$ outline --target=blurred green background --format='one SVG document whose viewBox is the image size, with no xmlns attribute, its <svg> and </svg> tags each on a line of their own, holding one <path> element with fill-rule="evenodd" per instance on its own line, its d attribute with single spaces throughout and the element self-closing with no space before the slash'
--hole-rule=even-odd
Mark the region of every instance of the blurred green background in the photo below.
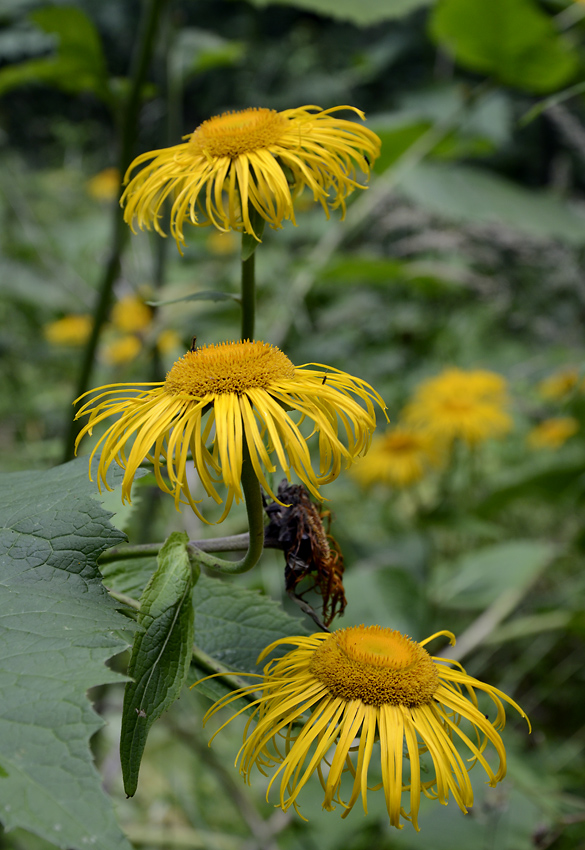
<svg viewBox="0 0 585 850">
<path fill-rule="evenodd" d="M 466 450 L 410 488 L 393 488 L 380 481 L 364 488 L 348 473 L 326 488 L 333 530 L 345 558 L 348 607 L 338 626 L 364 622 L 399 628 L 419 639 L 445 627 L 464 637 L 457 646 L 468 672 L 505 690 L 529 712 L 533 735 L 513 716 L 504 734 L 509 754 L 509 777 L 495 790 L 471 774 L 478 801 L 469 815 L 431 803 L 422 809 L 421 832 L 389 830 L 383 800 L 372 794 L 367 818 L 356 808 L 348 820 L 321 811 L 320 793 L 304 795 L 306 823 L 265 803 L 262 776 L 247 789 L 232 766 L 242 731 L 234 725 L 209 748 L 200 720 L 210 702 L 190 691 L 153 727 L 136 798 L 124 800 L 117 754 L 122 685 L 105 686 L 92 696 L 110 724 L 94 738 L 96 759 L 130 841 L 143 848 L 360 850 L 370 848 L 520 850 L 585 848 L 585 742 L 583 642 L 585 634 L 585 381 L 583 329 L 585 322 L 585 2 L 523 0 L 300 0 L 295 4 L 222 0 L 170 0 L 162 5 L 131 155 L 176 143 L 210 115 L 251 106 L 284 109 L 307 104 L 357 106 L 384 142 L 368 192 L 354 193 L 345 224 L 299 198 L 297 225 L 266 233 L 256 256 L 259 298 L 256 337 L 279 345 L 295 363 L 323 362 L 367 380 L 384 396 L 393 424 L 420 382 L 450 367 L 490 369 L 507 378 L 514 428 L 502 438 Z M 119 146 L 142 5 L 136 0 L 88 0 L 67 4 L 4 0 L 0 10 L 0 467 L 5 471 L 50 467 L 62 461 L 76 387 L 99 288 L 109 261 L 119 188 Z M 232 299 L 176 301 L 194 293 L 239 291 L 239 242 L 235 235 L 191 227 L 182 259 L 172 242 L 147 233 L 131 234 L 122 246 L 109 319 L 99 343 L 91 385 L 159 379 L 197 335 L 198 345 L 236 338 L 240 312 Z M 120 509 L 118 492 L 105 500 L 133 544 L 161 540 L 172 530 L 185 529 L 192 538 L 245 531 L 244 511 L 233 511 L 218 532 L 175 510 L 145 476 L 137 485 L 132 509 Z M 268 551 L 258 569 L 234 580 L 272 596 L 298 617 L 282 593 L 282 556 Z M 574 434 L 539 446 L 527 435 L 544 420 L 571 417 Z M 25 832 L 0 835 L 0 848 L 30 850 L 51 846 Z"/>
</svg>

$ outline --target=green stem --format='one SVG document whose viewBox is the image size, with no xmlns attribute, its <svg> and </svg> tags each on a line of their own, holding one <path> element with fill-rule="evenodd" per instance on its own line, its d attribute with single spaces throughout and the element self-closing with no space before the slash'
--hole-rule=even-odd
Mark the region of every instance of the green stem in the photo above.
<svg viewBox="0 0 585 850">
<path fill-rule="evenodd" d="M 249 533 L 208 540 L 193 541 L 188 544 L 193 558 L 201 565 L 210 571 L 228 575 L 240 574 L 248 571 L 254 567 L 261 557 L 264 547 L 264 511 L 260 486 L 249 456 L 247 445 L 245 443 L 242 473 L 242 483 L 248 519 Z M 140 557 L 155 557 L 163 544 L 153 543 L 111 549 L 100 556 L 100 564 L 121 560 L 128 560 Z M 240 551 L 247 548 L 245 557 L 235 562 L 222 559 L 210 553 L 214 552 Z"/>
<path fill-rule="evenodd" d="M 249 542 L 247 554 L 240 560 L 235 562 L 225 561 L 201 550 L 197 547 L 193 547 L 192 556 L 203 566 L 208 570 L 226 575 L 240 574 L 248 571 L 256 565 L 262 554 L 264 546 L 264 512 L 260 485 L 251 461 L 247 445 L 244 441 L 242 476 L 241 481 L 245 499 L 249 530 Z"/>
<path fill-rule="evenodd" d="M 242 534 L 228 536 L 221 538 L 215 538 L 206 540 L 190 541 L 189 546 L 193 549 L 210 552 L 247 551 L 249 544 L 249 536 L 247 532 Z M 98 560 L 100 564 L 149 556 L 156 557 L 164 543 L 148 543 L 142 544 L 112 548 L 103 553 Z"/>
<path fill-rule="evenodd" d="M 118 163 L 121 176 L 123 176 L 131 162 L 138 133 L 138 121 L 144 83 L 152 56 L 160 13 L 167 0 L 147 0 L 144 5 L 137 45 L 132 61 L 130 89 L 121 109 L 120 146 Z M 128 234 L 128 230 L 123 222 L 123 212 L 118 203 L 112 205 L 112 245 L 110 255 L 104 269 L 97 302 L 94 310 L 92 331 L 85 350 L 76 388 L 74 401 L 88 389 L 92 375 L 97 348 L 103 327 L 108 318 L 114 283 L 118 278 L 121 258 Z M 74 455 L 75 440 L 81 423 L 71 418 L 65 442 L 64 461 L 70 460 Z"/>
<path fill-rule="evenodd" d="M 246 259 L 242 259 L 241 284 L 241 304 L 242 308 L 241 321 L 241 340 L 254 340 L 255 316 L 255 302 L 256 298 L 255 283 L 255 251 Z"/>
</svg>

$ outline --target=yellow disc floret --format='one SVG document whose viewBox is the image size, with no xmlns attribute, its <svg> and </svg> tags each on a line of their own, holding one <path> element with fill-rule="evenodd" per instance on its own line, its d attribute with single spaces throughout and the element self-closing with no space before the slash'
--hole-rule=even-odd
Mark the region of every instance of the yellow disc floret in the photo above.
<svg viewBox="0 0 585 850">
<path fill-rule="evenodd" d="M 288 122 L 286 118 L 276 111 L 264 108 L 252 108 L 234 112 L 229 112 L 210 118 L 197 127 L 191 137 L 194 154 L 202 154 L 207 157 L 226 157 L 233 158 L 260 149 L 267 148 L 279 141 L 287 128 Z"/>
<path fill-rule="evenodd" d="M 338 631 L 331 635 L 315 653 L 310 666 L 310 672 L 327 687 L 332 696 L 347 700 L 361 700 L 364 704 L 378 706 L 384 704 L 401 705 L 412 707 L 430 702 L 439 685 L 439 678 L 435 666 L 426 650 L 419 644 L 397 631 L 377 626 L 366 627 L 362 625 Z"/>
<path fill-rule="evenodd" d="M 244 341 L 239 343 L 231 342 L 206 346 L 188 352 L 175 363 L 167 375 L 165 383 L 165 391 L 171 395 L 186 394 L 195 398 L 202 398 L 210 394 L 216 395 L 233 393 L 239 395 L 255 388 L 267 389 L 281 381 L 294 378 L 295 367 L 286 355 L 276 347 L 260 341 Z"/>
</svg>

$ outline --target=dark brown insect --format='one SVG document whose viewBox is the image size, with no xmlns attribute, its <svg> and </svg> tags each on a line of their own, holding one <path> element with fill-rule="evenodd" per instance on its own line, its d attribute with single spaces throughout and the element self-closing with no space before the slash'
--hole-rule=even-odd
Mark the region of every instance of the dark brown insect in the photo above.
<svg viewBox="0 0 585 850">
<path fill-rule="evenodd" d="M 192 338 L 191 345 L 189 351 L 194 353 L 197 349 L 196 340 L 197 340 L 197 336 L 193 336 Z"/>
<path fill-rule="evenodd" d="M 279 485 L 277 494 L 280 502 L 272 502 L 265 506 L 270 521 L 265 530 L 265 546 L 282 549 L 285 554 L 285 586 L 288 594 L 322 629 L 327 630 L 335 616 L 342 614 L 346 606 L 346 601 L 342 578 L 344 569 L 342 553 L 332 536 L 328 534 L 331 518 L 328 512 L 323 514 L 311 500 L 308 491 L 301 485 L 293 485 L 284 480 Z M 303 598 L 310 591 L 316 592 L 322 598 L 322 622 L 314 610 Z M 301 590 L 300 585 L 308 579 L 306 587 Z M 324 517 L 328 525 L 327 531 L 323 524 Z"/>
</svg>

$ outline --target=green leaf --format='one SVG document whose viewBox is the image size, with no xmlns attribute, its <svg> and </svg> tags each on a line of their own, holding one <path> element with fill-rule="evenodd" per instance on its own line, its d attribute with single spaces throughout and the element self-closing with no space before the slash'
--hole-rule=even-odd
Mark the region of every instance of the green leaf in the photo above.
<svg viewBox="0 0 585 850">
<path fill-rule="evenodd" d="M 233 65 L 241 59 L 245 52 L 245 46 L 243 42 L 228 40 L 212 32 L 192 27 L 184 27 L 178 33 L 172 49 L 169 53 L 169 61 L 171 74 L 174 79 L 184 82 L 194 75 L 213 68 Z"/>
<path fill-rule="evenodd" d="M 424 162 L 402 177 L 399 188 L 406 196 L 441 216 L 464 222 L 484 222 L 499 223 L 538 238 L 558 239 L 569 244 L 582 245 L 585 241 L 585 217 L 574 208 L 546 192 L 526 189 L 492 173 L 468 166 Z"/>
<path fill-rule="evenodd" d="M 22 827 L 65 849 L 129 850 L 129 845 L 116 823 L 111 802 L 105 795 L 89 748 L 90 737 L 103 725 L 86 698 L 87 688 L 121 679 L 104 665 L 106 660 L 127 647 L 117 631 L 131 627 L 130 621 L 116 611 L 102 584 L 96 560 L 104 550 L 120 543 L 125 537 L 108 523 L 110 515 L 89 495 L 95 487 L 87 477 L 87 458 L 51 470 L 3 475 L 0 490 L 0 644 L 3 650 L 0 665 L 1 710 L 0 715 L 0 763 L 8 775 L 0 780 L 1 795 L 0 818 L 7 830 Z"/>
<path fill-rule="evenodd" d="M 116 560 L 99 565 L 105 585 L 108 589 L 135 599 L 139 599 L 146 585 L 156 570 L 157 562 L 155 556 L 143 556 L 135 558 Z"/>
<path fill-rule="evenodd" d="M 455 562 L 440 565 L 436 572 L 432 583 L 431 594 L 437 604 L 452 608 L 463 609 L 484 609 L 507 591 L 528 588 L 555 556 L 556 550 L 555 545 L 541 541 L 531 541 L 517 540 L 489 546 L 464 555 Z"/>
<path fill-rule="evenodd" d="M 185 532 L 173 532 L 159 551 L 157 569 L 142 594 L 138 623 L 144 629 L 136 635 L 128 671 L 133 680 L 126 685 L 123 708 L 120 751 L 125 792 L 132 797 L 136 790 L 140 765 L 148 734 L 152 725 L 179 696 L 187 675 L 192 655 L 194 628 L 194 611 L 191 599 L 191 591 L 198 576 L 194 574 L 187 547 L 189 538 Z"/>
<path fill-rule="evenodd" d="M 240 302 L 239 296 L 234 294 L 216 291 L 200 291 L 202 292 L 193 293 L 189 295 L 174 299 L 159 301 L 147 301 L 148 306 L 158 307 L 178 303 L 190 301 L 212 301 L 216 302 L 230 300 Z"/>
<path fill-rule="evenodd" d="M 193 602 L 195 610 L 195 644 L 231 671 L 260 673 L 261 669 L 256 666 L 257 657 L 266 646 L 279 638 L 310 633 L 303 621 L 286 614 L 279 604 L 257 592 L 227 582 L 202 575 L 194 589 Z M 214 698 L 229 690 L 214 679 L 199 686 L 198 690 Z M 194 666 L 192 672 L 193 680 L 209 674 L 206 670 Z"/>
<path fill-rule="evenodd" d="M 58 38 L 57 54 L 51 57 L 31 60 L 3 68 L 0 72 L 0 94 L 26 84 L 45 83 L 72 93 L 91 91 L 106 102 L 111 99 L 106 64 L 98 32 L 92 22 L 81 9 L 71 6 L 52 6 L 38 10 L 31 14 L 31 20 L 45 32 L 53 34 Z"/>
<path fill-rule="evenodd" d="M 567 82 L 577 72 L 578 58 L 570 43 L 559 35 L 550 16 L 544 12 L 534 0 L 441 0 L 433 13 L 430 26 L 431 34 L 440 45 L 450 51 L 458 62 L 472 70 L 491 75 L 505 84 L 535 92 L 551 91 Z"/>
<path fill-rule="evenodd" d="M 369 26 L 383 21 L 402 17 L 420 8 L 429 4 L 432 0 L 358 0 L 305 0 L 250 0 L 255 5 L 261 7 L 274 4 L 291 6 L 307 10 L 313 13 L 348 21 L 359 26 Z"/>
</svg>

